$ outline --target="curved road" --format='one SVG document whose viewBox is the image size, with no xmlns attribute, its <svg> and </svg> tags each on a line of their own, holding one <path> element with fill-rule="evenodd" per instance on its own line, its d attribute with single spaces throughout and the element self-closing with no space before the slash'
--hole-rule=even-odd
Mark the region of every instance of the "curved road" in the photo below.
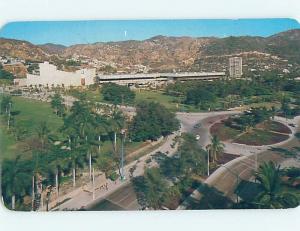
<svg viewBox="0 0 300 231">
<path fill-rule="evenodd" d="M 260 147 L 243 145 L 235 144 L 230 144 L 229 147 L 231 150 L 233 146 L 237 151 L 240 147 L 239 153 L 243 154 L 243 156 L 237 158 L 225 164 L 220 167 L 212 174 L 205 180 L 205 183 L 216 188 L 226 196 L 230 198 L 234 201 L 237 201 L 238 199 L 234 191 L 236 187 L 241 180 L 252 180 L 254 171 L 258 168 L 259 164 L 268 161 L 273 161 L 277 163 L 280 163 L 286 160 L 282 155 L 277 154 L 273 151 L 269 150 L 270 147 L 278 147 L 278 146 L 282 148 L 299 147 L 300 145 L 299 139 L 295 138 L 294 134 L 300 131 L 300 115 L 291 120 L 286 120 L 280 117 L 275 119 L 287 125 L 293 131 L 289 139 L 280 143 L 273 145 L 269 145 Z M 197 200 L 199 201 L 201 199 L 201 195 L 199 191 L 195 190 L 190 196 L 192 198 L 188 198 L 176 209 L 180 210 L 188 208 L 190 199 Z M 296 124 L 296 127 L 292 127 L 287 124 Z M 228 149 L 228 144 L 225 143 L 225 151 L 227 147 Z M 206 131 L 208 131 L 210 126 L 208 126 Z"/>
</svg>

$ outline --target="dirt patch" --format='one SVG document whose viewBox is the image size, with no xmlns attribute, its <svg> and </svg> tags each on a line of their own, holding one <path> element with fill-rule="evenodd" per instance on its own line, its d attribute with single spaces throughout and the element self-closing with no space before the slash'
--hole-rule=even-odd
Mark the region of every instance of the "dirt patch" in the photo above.
<svg viewBox="0 0 300 231">
<path fill-rule="evenodd" d="M 279 122 L 275 121 L 269 121 L 267 122 L 258 124 L 256 127 L 260 129 L 266 130 L 268 131 L 272 131 L 281 133 L 290 134 L 292 133 L 291 129 L 289 128 L 285 125 Z"/>
<path fill-rule="evenodd" d="M 225 164 L 230 161 L 236 158 L 240 157 L 240 155 L 236 155 L 227 153 L 222 153 L 224 154 L 221 154 L 217 161 L 217 163 L 221 165 L 224 164 Z"/>
<path fill-rule="evenodd" d="M 238 130 L 234 129 L 227 126 L 222 123 L 218 122 L 220 123 L 216 123 L 211 126 L 210 131 L 211 134 L 214 135 L 218 136 L 218 138 L 222 141 L 226 141 L 232 139 L 233 139 L 241 132 Z"/>
<path fill-rule="evenodd" d="M 252 131 L 244 134 L 239 137 L 233 141 L 233 142 L 241 144 L 252 145 L 256 146 L 267 145 L 278 143 L 283 141 L 289 138 L 289 136 L 288 135 L 271 132 L 263 130 L 261 130 L 253 129 Z"/>
</svg>

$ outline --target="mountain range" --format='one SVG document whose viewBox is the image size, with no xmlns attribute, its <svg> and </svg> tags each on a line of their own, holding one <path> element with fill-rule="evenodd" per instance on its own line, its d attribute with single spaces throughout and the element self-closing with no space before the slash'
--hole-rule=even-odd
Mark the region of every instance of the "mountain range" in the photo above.
<svg viewBox="0 0 300 231">
<path fill-rule="evenodd" d="M 69 58 L 75 55 L 82 56 L 97 60 L 114 65 L 122 69 L 136 65 L 143 65 L 154 71 L 187 70 L 196 69 L 197 65 L 205 60 L 224 56 L 249 54 L 249 52 L 268 54 L 279 57 L 293 63 L 300 64 L 300 29 L 295 29 L 276 34 L 269 37 L 257 37 L 249 36 L 218 38 L 214 37 L 193 38 L 191 37 L 177 37 L 157 36 L 141 41 L 132 40 L 128 41 L 112 42 L 99 42 L 91 44 L 80 44 L 69 46 L 65 46 L 51 43 L 40 45 L 35 45 L 26 41 L 12 39 L 0 38 L 0 55 L 5 56 L 18 57 L 26 60 L 37 61 L 64 59 Z"/>
</svg>

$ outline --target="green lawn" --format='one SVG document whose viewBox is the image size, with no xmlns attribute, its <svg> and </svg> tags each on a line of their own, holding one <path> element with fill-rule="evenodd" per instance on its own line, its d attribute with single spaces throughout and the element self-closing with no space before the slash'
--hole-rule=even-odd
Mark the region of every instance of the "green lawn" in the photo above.
<svg viewBox="0 0 300 231">
<path fill-rule="evenodd" d="M 177 102 L 180 100 L 176 97 L 171 96 L 163 94 L 164 93 L 160 91 L 142 90 L 137 90 L 135 91 L 136 95 L 136 100 L 135 98 L 136 103 L 138 103 L 142 101 L 152 101 L 157 102 L 163 105 L 167 108 L 174 111 L 177 110 L 178 110 L 179 106 Z"/>
<path fill-rule="evenodd" d="M 20 113 L 15 116 L 16 120 L 16 122 L 23 126 L 32 134 L 34 133 L 36 128 L 40 122 L 45 121 L 46 121 L 48 125 L 52 132 L 57 132 L 58 128 L 62 126 L 63 122 L 62 118 L 55 115 L 49 103 L 37 101 L 35 100 L 26 99 L 19 97 L 13 97 L 13 111 L 17 113 Z"/>
<path fill-rule="evenodd" d="M 50 104 L 34 100 L 25 99 L 20 97 L 12 97 L 13 103 L 12 114 L 15 114 L 15 123 L 23 127 L 27 130 L 27 137 L 34 135 L 36 128 L 41 121 L 47 121 L 49 127 L 52 133 L 56 133 L 58 129 L 62 124 L 63 122 L 61 118 L 56 116 L 51 109 Z M 5 121 L 4 122 L 2 117 L 2 122 L 0 125 L 0 138 L 1 142 L 0 149 L 0 159 L 5 158 L 14 158 L 19 152 L 16 142 L 12 135 L 7 133 L 6 130 L 7 129 Z"/>
</svg>

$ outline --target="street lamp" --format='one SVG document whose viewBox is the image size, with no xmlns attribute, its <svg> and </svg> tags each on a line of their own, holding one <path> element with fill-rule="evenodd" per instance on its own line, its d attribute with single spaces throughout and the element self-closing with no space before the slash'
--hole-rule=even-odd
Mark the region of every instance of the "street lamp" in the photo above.
<svg viewBox="0 0 300 231">
<path fill-rule="evenodd" d="M 207 155 L 207 176 L 211 175 L 210 174 L 210 152 L 208 147 L 206 147 Z"/>
<path fill-rule="evenodd" d="M 124 169 L 124 146 L 126 133 L 126 129 L 122 129 L 121 131 L 122 139 L 121 156 L 121 180 L 125 180 L 126 179 Z"/>
</svg>

